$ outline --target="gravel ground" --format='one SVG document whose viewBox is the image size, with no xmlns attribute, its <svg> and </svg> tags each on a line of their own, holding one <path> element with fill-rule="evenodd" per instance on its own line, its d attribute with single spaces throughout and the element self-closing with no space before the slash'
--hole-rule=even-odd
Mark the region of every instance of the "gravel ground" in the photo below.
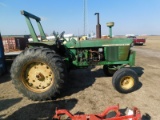
<svg viewBox="0 0 160 120">
<path fill-rule="evenodd" d="M 136 67 L 132 68 L 138 73 L 139 77 L 139 88 L 135 91 L 131 93 L 127 94 L 121 94 L 114 90 L 112 83 L 112 77 L 105 77 L 105 76 L 102 70 L 102 66 L 98 66 L 94 68 L 90 68 L 81 70 L 75 70 L 70 72 L 71 79 L 68 84 L 68 89 L 64 91 L 57 99 L 43 102 L 37 102 L 29 100 L 17 92 L 12 83 L 9 73 L 1 77 L 0 78 L 0 119 L 15 120 L 48 120 L 52 119 L 56 107 L 70 110 L 74 114 L 79 113 L 83 113 L 87 114 L 92 113 L 99 113 L 103 111 L 107 107 L 119 104 L 121 109 L 126 109 L 124 108 L 135 106 L 139 108 L 142 114 L 142 120 L 156 120 L 160 119 L 160 113 L 159 115 L 160 107 L 160 93 L 159 91 L 160 87 L 159 82 L 160 84 L 160 63 L 159 65 L 160 57 L 160 48 L 158 47 L 160 41 L 156 42 L 158 44 L 154 45 L 155 41 L 154 40 L 147 40 L 147 43 L 143 46 L 134 46 L 133 49 L 137 51 L 136 58 Z"/>
</svg>

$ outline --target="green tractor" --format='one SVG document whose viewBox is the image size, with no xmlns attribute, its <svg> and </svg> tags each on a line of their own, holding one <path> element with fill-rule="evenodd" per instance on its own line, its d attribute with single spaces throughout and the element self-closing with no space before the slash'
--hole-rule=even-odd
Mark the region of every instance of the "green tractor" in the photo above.
<svg viewBox="0 0 160 120">
<path fill-rule="evenodd" d="M 28 42 L 28 47 L 20 54 L 15 58 L 11 67 L 11 77 L 16 89 L 24 95 L 30 99 L 38 101 L 52 99 L 58 93 L 59 93 L 65 82 L 67 82 L 67 75 L 70 69 L 74 69 L 87 68 L 88 66 L 92 66 L 103 65 L 103 69 L 104 73 L 108 76 L 112 76 L 113 75 L 112 79 L 112 83 L 114 87 L 118 92 L 123 93 L 129 93 L 135 90 L 137 86 L 138 82 L 138 76 L 134 70 L 128 68 L 135 65 L 135 51 L 131 50 L 132 39 L 113 38 L 107 39 L 109 40 L 101 39 L 77 41 L 71 37 L 68 41 L 64 37 L 64 31 L 60 35 L 54 32 L 55 40 L 47 40 L 44 32 L 40 23 L 40 18 L 32 14 L 25 11 L 21 11 L 21 13 L 25 18 L 32 37 L 34 42 Z M 38 40 L 34 29 L 30 20 L 30 18 L 35 19 L 38 25 L 41 37 L 41 40 Z"/>
</svg>

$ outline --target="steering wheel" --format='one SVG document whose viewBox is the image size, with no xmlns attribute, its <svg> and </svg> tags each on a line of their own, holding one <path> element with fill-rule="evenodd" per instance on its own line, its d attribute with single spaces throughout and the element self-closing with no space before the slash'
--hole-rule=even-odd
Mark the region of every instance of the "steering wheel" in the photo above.
<svg viewBox="0 0 160 120">
<path fill-rule="evenodd" d="M 57 48 L 60 48 L 61 44 L 64 42 L 64 35 L 65 31 L 63 31 L 60 35 L 54 31 L 53 30 L 53 35 L 54 35 L 56 40 L 56 44 Z M 61 40 L 62 38 L 63 40 Z"/>
</svg>

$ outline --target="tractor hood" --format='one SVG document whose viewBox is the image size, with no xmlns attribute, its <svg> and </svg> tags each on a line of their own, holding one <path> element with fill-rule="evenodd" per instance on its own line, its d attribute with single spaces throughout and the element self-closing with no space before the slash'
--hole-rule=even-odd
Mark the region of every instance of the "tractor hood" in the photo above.
<svg viewBox="0 0 160 120">
<path fill-rule="evenodd" d="M 66 46 L 68 48 L 80 48 L 84 47 L 82 48 L 86 47 L 84 48 L 94 47 L 98 47 L 113 46 L 130 46 L 133 41 L 132 39 L 124 38 L 113 38 L 111 39 L 99 39 L 91 40 L 77 41 L 73 39 L 69 40 L 71 41 L 64 42 L 64 46 Z"/>
</svg>

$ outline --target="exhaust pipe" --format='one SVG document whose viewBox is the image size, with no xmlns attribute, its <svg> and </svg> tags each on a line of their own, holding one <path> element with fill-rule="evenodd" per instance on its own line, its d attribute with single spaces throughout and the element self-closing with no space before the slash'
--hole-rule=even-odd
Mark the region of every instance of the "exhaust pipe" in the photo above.
<svg viewBox="0 0 160 120">
<path fill-rule="evenodd" d="M 96 16 L 97 14 L 97 19 L 96 32 L 96 38 L 101 38 L 101 26 L 99 22 L 99 13 L 95 13 Z"/>
</svg>

